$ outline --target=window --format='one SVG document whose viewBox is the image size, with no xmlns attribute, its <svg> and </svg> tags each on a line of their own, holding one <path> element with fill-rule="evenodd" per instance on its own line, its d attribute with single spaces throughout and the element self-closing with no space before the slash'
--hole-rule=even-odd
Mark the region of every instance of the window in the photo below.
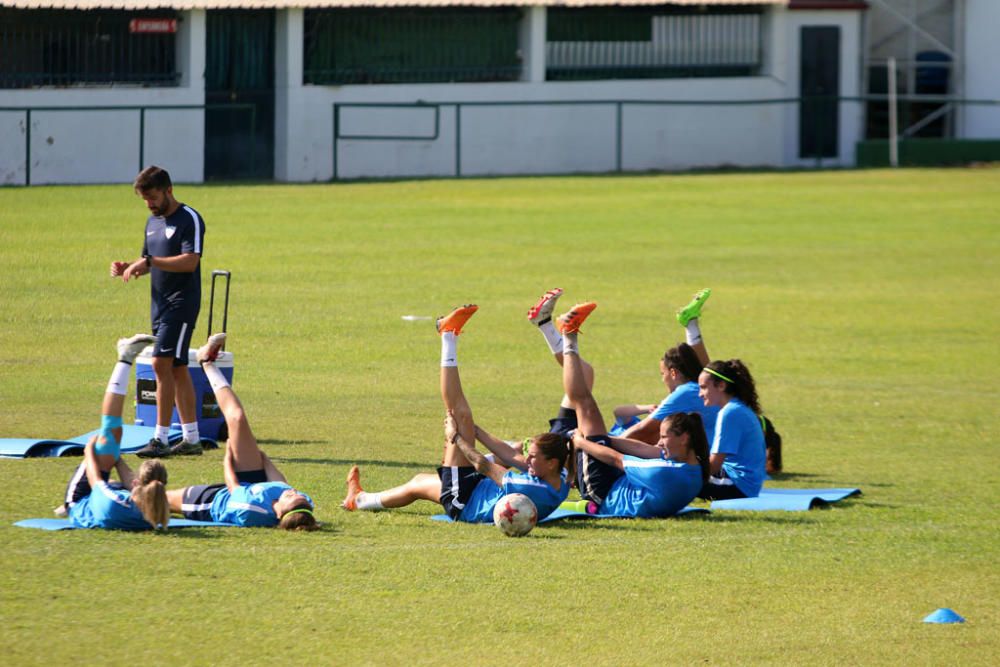
<svg viewBox="0 0 1000 667">
<path fill-rule="evenodd" d="M 388 83 L 508 81 L 520 79 L 521 66 L 518 50 L 518 29 L 521 13 L 517 8 L 482 8 L 453 7 L 441 9 L 403 8 L 387 9 L 335 9 L 309 10 L 305 11 L 304 79 L 306 84 L 365 84 Z"/>
<path fill-rule="evenodd" d="M 168 86 L 177 84 L 179 75 L 176 69 L 175 34 L 171 32 L 132 32 L 129 25 L 133 20 L 152 19 L 177 20 L 177 12 L 170 10 L 142 11 L 97 10 L 93 11 L 27 10 L 0 8 L 0 88 L 126 83 Z"/>
<path fill-rule="evenodd" d="M 547 13 L 547 80 L 629 79 L 648 78 L 750 76 L 759 74 L 761 67 L 761 9 L 754 7 L 696 8 L 674 7 L 599 7 L 577 8 L 550 7 Z"/>
</svg>

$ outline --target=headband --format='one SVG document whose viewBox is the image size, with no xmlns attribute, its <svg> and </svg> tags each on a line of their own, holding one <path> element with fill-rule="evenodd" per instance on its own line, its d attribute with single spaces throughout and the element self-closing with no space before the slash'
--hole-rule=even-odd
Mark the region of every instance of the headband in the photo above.
<svg viewBox="0 0 1000 667">
<path fill-rule="evenodd" d="M 737 384 L 733 380 L 720 373 L 719 372 L 707 367 L 704 367 L 704 371 L 721 379 L 732 384 Z"/>
<path fill-rule="evenodd" d="M 312 510 L 304 508 L 298 508 L 289 511 L 285 513 L 282 517 L 283 518 L 286 516 L 296 513 L 304 513 L 308 514 L 314 518 L 315 518 L 313 514 Z"/>
</svg>

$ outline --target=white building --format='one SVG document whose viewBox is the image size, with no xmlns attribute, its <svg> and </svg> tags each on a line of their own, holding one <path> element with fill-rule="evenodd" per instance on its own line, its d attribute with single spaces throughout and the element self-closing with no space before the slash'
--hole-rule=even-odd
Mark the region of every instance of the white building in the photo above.
<svg viewBox="0 0 1000 667">
<path fill-rule="evenodd" d="M 0 184 L 130 182 L 142 165 L 160 164 L 180 182 L 242 178 L 302 182 L 336 179 L 669 170 L 724 166 L 758 167 L 852 166 L 871 111 L 862 99 L 872 71 L 870 13 L 893 14 L 895 4 L 917 0 L 671 0 L 460 0 L 203 0 L 0 0 Z M 950 40 L 952 90 L 968 98 L 1000 98 L 999 47 L 990 27 L 1000 25 L 1000 4 L 991 0 L 936 0 L 950 7 L 962 37 Z M 947 130 L 955 137 L 1000 138 L 1000 106 L 966 107 Z"/>
</svg>

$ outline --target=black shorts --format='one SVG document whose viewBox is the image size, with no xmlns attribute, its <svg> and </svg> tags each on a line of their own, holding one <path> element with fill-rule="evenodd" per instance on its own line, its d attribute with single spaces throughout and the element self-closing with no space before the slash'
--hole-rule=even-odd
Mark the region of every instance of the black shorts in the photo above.
<svg viewBox="0 0 1000 667">
<path fill-rule="evenodd" d="M 576 477 L 577 487 L 582 498 L 601 505 L 614 484 L 624 473 L 618 468 L 598 460 L 579 449 L 576 452 Z M 608 434 L 599 436 L 588 436 L 587 440 L 603 446 L 611 447 Z"/>
<path fill-rule="evenodd" d="M 153 332 L 156 337 L 153 352 L 153 357 L 172 357 L 174 367 L 188 366 L 189 360 L 189 349 L 196 318 L 189 320 L 178 318 L 165 317 L 154 324 Z"/>
<path fill-rule="evenodd" d="M 258 469 L 260 470 L 238 471 L 236 473 L 237 478 L 240 483 L 253 484 L 263 483 L 268 481 L 264 469 Z"/>
<path fill-rule="evenodd" d="M 185 488 L 182 497 L 182 514 L 187 519 L 202 521 L 214 521 L 210 510 L 215 496 L 222 490 L 227 488 L 225 484 L 213 484 L 211 485 L 196 485 Z"/>
<path fill-rule="evenodd" d="M 732 480 L 725 476 L 724 472 L 720 472 L 720 477 L 712 476 L 703 486 L 698 495 L 699 498 L 710 500 L 724 500 L 744 498 L 747 497 L 733 482 Z"/>
<path fill-rule="evenodd" d="M 79 464 L 68 484 L 64 498 L 64 506 L 68 508 L 73 506 L 77 502 L 91 493 L 91 487 L 86 472 L 86 462 Z M 110 474 L 108 471 L 101 471 L 101 477 L 105 482 L 109 482 Z"/>
<path fill-rule="evenodd" d="M 562 410 L 560 416 L 549 420 L 550 426 L 549 432 L 560 434 L 568 438 L 570 432 L 578 429 L 578 423 L 575 411 L 571 411 L 571 414 L 563 414 Z"/>
<path fill-rule="evenodd" d="M 479 483 L 486 477 L 476 471 L 474 467 L 465 466 L 461 467 L 454 466 L 448 467 L 438 467 L 438 474 L 441 481 L 441 492 L 439 501 L 450 518 L 458 520 L 468 500 Z"/>
</svg>

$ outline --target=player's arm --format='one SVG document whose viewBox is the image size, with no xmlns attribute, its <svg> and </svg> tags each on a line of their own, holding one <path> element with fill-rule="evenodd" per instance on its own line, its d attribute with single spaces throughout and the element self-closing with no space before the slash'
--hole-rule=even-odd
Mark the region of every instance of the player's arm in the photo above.
<svg viewBox="0 0 1000 667">
<path fill-rule="evenodd" d="M 473 443 L 469 443 L 459 434 L 453 414 L 449 411 L 445 421 L 445 435 L 448 440 L 459 449 L 469 462 L 479 473 L 492 479 L 498 486 L 502 486 L 502 479 L 506 471 L 505 467 L 496 464 L 486 458 L 483 454 L 476 450 Z"/>
<path fill-rule="evenodd" d="M 712 476 L 718 477 L 719 475 L 727 455 L 724 453 L 714 453 L 709 456 L 710 472 Z"/>
<path fill-rule="evenodd" d="M 167 272 L 176 273 L 190 273 L 196 270 L 200 261 L 200 255 L 192 252 L 169 257 L 149 257 L 151 266 Z"/>
<path fill-rule="evenodd" d="M 287 480 L 283 474 L 277 468 L 269 458 L 263 451 L 260 451 L 261 458 L 263 463 L 266 479 L 270 482 L 281 482 L 287 484 Z"/>
<path fill-rule="evenodd" d="M 528 468 L 526 461 L 506 442 L 497 438 L 477 425 L 475 427 L 476 439 L 489 449 L 501 463 L 509 468 L 513 467 L 525 472 Z"/>
<path fill-rule="evenodd" d="M 232 448 L 227 445 L 223 459 L 224 480 L 227 487 L 231 492 L 237 489 L 240 485 L 235 469 Z"/>
<path fill-rule="evenodd" d="M 614 409 L 614 415 L 617 420 L 624 422 L 635 417 L 642 415 L 647 414 L 656 408 L 658 404 L 630 404 L 618 406 Z"/>
<path fill-rule="evenodd" d="M 622 437 L 651 444 L 658 440 L 661 420 L 653 417 L 650 415 L 645 418 L 622 433 Z"/>
<path fill-rule="evenodd" d="M 588 440 L 579 430 L 574 432 L 573 439 L 574 447 L 581 450 L 601 462 L 615 467 L 620 470 L 624 470 L 624 462 L 622 454 L 614 449 L 605 446 Z"/>
<path fill-rule="evenodd" d="M 88 481 L 92 489 L 96 489 L 100 484 L 104 483 L 97 457 L 95 450 L 95 446 L 97 435 L 91 437 L 84 449 L 84 454 L 86 473 Z"/>
<path fill-rule="evenodd" d="M 620 453 L 640 458 L 651 459 L 661 458 L 663 450 L 658 447 L 636 440 L 618 437 L 610 437 L 609 439 L 612 447 Z"/>
<path fill-rule="evenodd" d="M 115 463 L 115 469 L 122 484 L 127 488 L 131 488 L 135 479 L 133 471 L 123 459 L 119 458 Z"/>
</svg>

